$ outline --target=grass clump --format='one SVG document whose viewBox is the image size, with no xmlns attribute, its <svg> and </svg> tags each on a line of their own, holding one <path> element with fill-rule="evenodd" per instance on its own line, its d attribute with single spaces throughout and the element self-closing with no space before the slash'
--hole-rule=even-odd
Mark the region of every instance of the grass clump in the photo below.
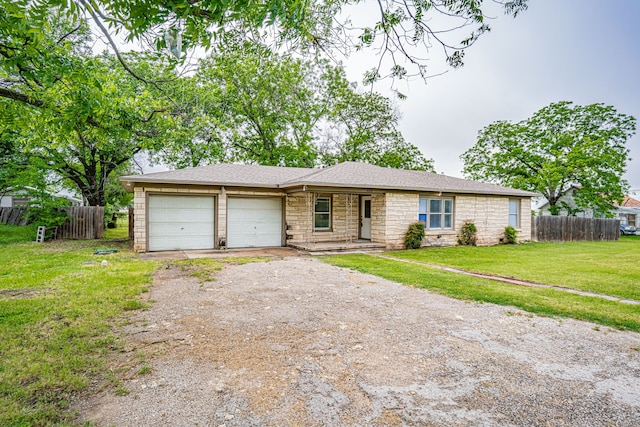
<svg viewBox="0 0 640 427">
<path fill-rule="evenodd" d="M 0 245 L 6 245 L 16 243 L 35 242 L 37 231 L 37 225 L 19 226 L 8 225 L 0 223 Z"/>
</svg>

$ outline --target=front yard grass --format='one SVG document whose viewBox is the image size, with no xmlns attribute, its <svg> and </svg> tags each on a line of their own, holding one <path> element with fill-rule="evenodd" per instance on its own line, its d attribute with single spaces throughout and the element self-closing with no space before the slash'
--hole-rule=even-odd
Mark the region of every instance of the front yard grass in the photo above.
<svg viewBox="0 0 640 427">
<path fill-rule="evenodd" d="M 537 281 L 541 283 L 559 284 L 576 289 L 584 289 L 629 298 L 637 297 L 639 287 L 637 259 L 640 241 L 632 238 L 609 244 L 600 243 L 530 244 L 513 246 L 430 248 L 412 251 L 392 252 L 384 254 L 402 258 L 449 266 L 467 270 Z M 512 306 L 540 315 L 567 317 L 589 321 L 617 328 L 640 332 L 640 306 L 546 288 L 532 288 L 477 278 L 440 270 L 432 267 L 361 254 L 322 256 L 323 261 L 415 287 L 428 289 L 454 298 Z M 632 278 L 626 277 L 628 269 Z M 577 285 L 570 280 L 575 277 Z"/>
<path fill-rule="evenodd" d="M 71 401 L 93 381 L 111 387 L 116 394 L 129 392 L 119 385 L 119 372 L 109 367 L 110 354 L 121 350 L 125 344 L 116 327 L 128 321 L 124 313 L 147 308 L 139 296 L 149 290 L 153 271 L 157 268 L 179 268 L 202 283 L 213 279 L 214 274 L 226 263 L 244 263 L 268 260 L 264 258 L 199 259 L 158 262 L 139 260 L 138 255 L 132 252 L 126 239 L 126 222 L 115 229 L 105 229 L 106 239 L 93 241 L 48 241 L 43 244 L 34 243 L 36 228 L 0 225 L 0 332 L 0 426 L 24 426 L 73 425 L 75 420 L 70 410 Z M 116 248 L 119 252 L 106 255 L 94 255 L 94 249 Z M 144 365 L 137 373 L 141 376 L 150 369 Z"/>
<path fill-rule="evenodd" d="M 0 245 L 5 245 L 13 243 L 22 242 L 35 241 L 37 232 L 37 226 L 33 225 L 26 226 L 22 227 L 14 226 L 9 225 L 0 223 Z"/>
<path fill-rule="evenodd" d="M 623 236 L 619 241 L 605 242 L 532 243 L 516 245 L 502 245 L 487 247 L 473 247 L 461 246 L 442 248 L 427 248 L 419 250 L 391 252 L 386 254 L 394 257 L 452 267 L 469 271 L 499 276 L 593 292 L 629 299 L 640 300 L 640 236 Z"/>
<path fill-rule="evenodd" d="M 3 242 L 20 241 L 24 243 L 2 244 L 0 251 L 0 426 L 72 425 L 73 417 L 68 411 L 71 399 L 88 385 L 91 379 L 109 379 L 113 377 L 105 366 L 108 353 L 122 347 L 122 341 L 113 330 L 114 326 L 125 320 L 123 312 L 145 307 L 139 296 L 148 289 L 156 263 L 141 261 L 128 247 L 128 243 L 108 240 L 96 241 L 55 241 L 42 244 L 34 243 L 35 231 L 25 227 L 13 227 L 4 225 L 0 230 Z M 119 253 L 102 256 L 92 255 L 97 248 L 117 248 Z M 101 266 L 102 260 L 107 260 L 107 266 Z"/>
</svg>

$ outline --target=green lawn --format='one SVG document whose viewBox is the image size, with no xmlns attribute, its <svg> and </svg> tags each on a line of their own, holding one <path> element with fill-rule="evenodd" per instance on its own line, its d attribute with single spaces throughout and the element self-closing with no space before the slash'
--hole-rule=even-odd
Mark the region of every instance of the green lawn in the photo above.
<svg viewBox="0 0 640 427">
<path fill-rule="evenodd" d="M 22 242 L 35 241 L 37 232 L 37 226 L 33 225 L 22 227 L 12 226 L 0 223 L 0 245 L 5 245 L 13 243 Z"/>
<path fill-rule="evenodd" d="M 21 426 L 71 424 L 73 416 L 67 412 L 70 398 L 87 386 L 91 378 L 107 380 L 112 375 L 105 365 L 109 352 L 120 349 L 122 341 L 113 331 L 114 325 L 125 320 L 123 313 L 144 307 L 139 295 L 147 291 L 156 263 L 141 261 L 128 247 L 128 243 L 111 240 L 93 241 L 55 241 L 42 244 L 34 243 L 35 230 L 30 227 L 13 227 L 2 225 L 0 231 L 0 304 L 0 425 Z M 102 256 L 92 255 L 95 248 L 118 248 L 118 253 Z M 107 260 L 108 265 L 102 267 L 101 260 Z M 7 244 L 20 239 L 23 243 Z"/>
<path fill-rule="evenodd" d="M 534 243 L 516 245 L 502 245 L 487 247 L 469 247 L 427 248 L 419 250 L 391 252 L 386 254 L 395 257 L 448 266 L 470 271 L 490 274 L 606 294 L 622 298 L 640 300 L 640 236 L 625 236 L 616 242 Z"/>
<path fill-rule="evenodd" d="M 105 228 L 104 235 L 105 239 L 128 239 L 128 216 L 124 215 L 120 216 L 119 214 L 116 224 L 116 228 Z"/>
<path fill-rule="evenodd" d="M 630 237 L 617 242 L 603 243 L 527 244 L 514 246 L 427 248 L 419 250 L 385 253 L 388 255 L 481 272 L 565 286 L 577 289 L 586 289 L 612 295 L 638 299 L 640 285 L 638 259 L 639 261 L 640 238 Z M 350 254 L 320 257 L 325 262 L 367 273 L 412 286 L 428 289 L 449 296 L 465 300 L 481 301 L 517 307 L 527 311 L 544 315 L 576 318 L 622 329 L 640 331 L 640 306 L 611 301 L 596 297 L 583 296 L 547 288 L 531 288 L 471 277 L 430 267 L 361 254 Z"/>
</svg>

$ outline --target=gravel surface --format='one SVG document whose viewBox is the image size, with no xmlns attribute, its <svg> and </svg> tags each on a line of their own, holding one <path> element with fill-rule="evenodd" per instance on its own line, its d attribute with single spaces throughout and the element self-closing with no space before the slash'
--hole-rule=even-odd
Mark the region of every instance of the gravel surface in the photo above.
<svg viewBox="0 0 640 427">
<path fill-rule="evenodd" d="M 117 396 L 112 388 L 82 400 L 77 406 L 79 423 L 90 419 L 98 425 L 131 426 L 399 426 L 404 425 L 493 426 L 640 426 L 640 334 L 617 331 L 584 322 L 539 317 L 508 307 L 463 302 L 355 272 L 330 266 L 311 258 L 293 257 L 280 260 L 227 266 L 209 282 L 202 282 L 176 267 L 158 270 L 151 293 L 152 308 L 138 315 L 127 329 L 127 346 L 116 362 L 130 369 L 122 383 L 130 394 Z M 151 368 L 149 372 L 139 371 L 145 364 Z"/>
</svg>

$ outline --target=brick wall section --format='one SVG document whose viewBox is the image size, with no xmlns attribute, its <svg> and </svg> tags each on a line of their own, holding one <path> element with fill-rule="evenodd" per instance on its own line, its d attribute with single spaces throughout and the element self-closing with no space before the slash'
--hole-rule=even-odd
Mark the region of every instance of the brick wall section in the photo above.
<svg viewBox="0 0 640 427">
<path fill-rule="evenodd" d="M 457 244 L 457 234 L 465 220 L 472 220 L 478 228 L 478 245 L 491 245 L 499 243 L 504 234 L 504 229 L 508 225 L 509 213 L 509 197 L 473 195 L 456 195 L 454 199 L 454 228 L 450 230 L 426 230 L 423 246 L 451 246 Z M 418 220 L 419 202 L 419 193 L 394 193 L 390 192 L 383 195 L 374 195 L 372 202 L 372 240 L 386 243 L 387 249 L 402 249 L 404 244 L 404 236 L 409 224 Z M 518 236 L 519 241 L 531 240 L 531 204 L 530 199 L 520 199 L 520 224 Z"/>
<path fill-rule="evenodd" d="M 500 239 L 504 236 L 505 227 L 508 226 L 509 216 L 509 202 L 510 198 L 506 197 L 486 196 L 465 196 L 461 195 L 456 197 L 455 202 L 455 209 L 454 213 L 456 230 L 459 230 L 465 220 L 470 220 L 474 222 L 478 230 L 478 245 L 492 245 L 500 243 Z M 517 228 L 519 241 L 531 240 L 531 206 L 530 199 L 520 199 L 520 227 Z M 451 244 L 455 244 L 455 235 Z"/>
<path fill-rule="evenodd" d="M 135 187 L 134 190 L 134 250 L 138 252 L 146 252 L 146 211 L 145 207 L 146 203 L 144 188 L 140 187 Z"/>
<path fill-rule="evenodd" d="M 385 241 L 387 249 L 402 249 L 404 246 L 404 236 L 410 223 L 418 221 L 419 199 L 418 193 L 395 193 L 389 192 L 385 194 L 385 229 L 386 239 Z"/>
<path fill-rule="evenodd" d="M 386 199 L 385 194 L 372 194 L 371 209 L 371 238 L 372 242 L 381 243 L 386 243 Z"/>
<path fill-rule="evenodd" d="M 332 194 L 331 223 L 331 231 L 313 231 L 313 193 L 293 193 L 286 196 L 286 218 L 288 241 L 292 243 L 311 242 L 344 241 L 357 239 L 359 234 L 359 199 L 358 195 L 342 194 Z M 351 198 L 351 208 L 348 207 L 349 198 Z M 323 193 L 317 196 L 325 196 Z"/>
<path fill-rule="evenodd" d="M 217 211 L 216 223 L 215 225 L 217 229 L 217 237 L 218 243 L 223 240 L 227 245 L 227 192 L 225 191 L 224 193 L 220 193 L 217 198 L 217 205 L 216 207 Z"/>
</svg>

